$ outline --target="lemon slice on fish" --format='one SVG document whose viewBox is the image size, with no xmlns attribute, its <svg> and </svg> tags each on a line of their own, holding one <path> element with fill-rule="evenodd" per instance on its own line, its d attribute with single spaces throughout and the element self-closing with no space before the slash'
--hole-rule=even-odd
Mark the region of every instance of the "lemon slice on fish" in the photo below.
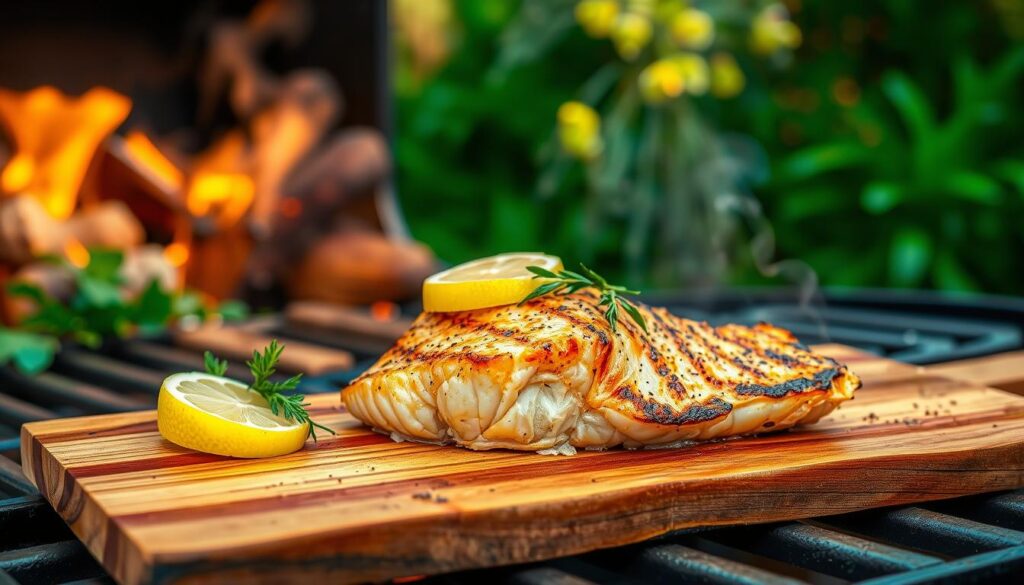
<svg viewBox="0 0 1024 585">
<path fill-rule="evenodd" d="M 466 311 L 519 303 L 540 284 L 525 267 L 530 266 L 539 266 L 551 271 L 561 270 L 564 266 L 558 257 L 537 253 L 508 253 L 475 260 L 459 265 L 429 277 L 424 283 L 423 290 L 424 310 L 430 312 L 447 312 Z"/>
<path fill-rule="evenodd" d="M 229 378 L 198 372 L 173 374 L 165 379 L 159 393 L 157 414 L 158 430 L 164 438 L 180 446 L 203 452 L 243 458 L 269 457 L 291 453 L 303 447 L 309 432 L 307 424 L 289 420 L 273 413 L 265 399 L 242 383 Z"/>
</svg>

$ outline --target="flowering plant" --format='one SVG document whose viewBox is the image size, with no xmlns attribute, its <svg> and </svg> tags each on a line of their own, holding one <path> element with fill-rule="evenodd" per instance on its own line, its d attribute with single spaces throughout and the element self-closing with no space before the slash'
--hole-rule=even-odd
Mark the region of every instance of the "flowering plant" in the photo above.
<svg viewBox="0 0 1024 585">
<path fill-rule="evenodd" d="M 618 233 L 626 276 L 630 284 L 644 281 L 664 285 L 695 284 L 718 281 L 732 262 L 742 224 L 750 220 L 764 227 L 757 203 L 744 189 L 754 174 L 759 150 L 750 140 L 719 132 L 705 113 L 719 101 L 739 98 L 757 64 L 785 65 L 803 38 L 782 3 L 738 1 L 688 2 L 681 0 L 526 0 L 517 23 L 507 32 L 506 54 L 538 56 L 559 36 L 577 26 L 591 38 L 610 41 L 616 56 L 581 86 L 577 99 L 562 104 L 557 110 L 554 140 L 543 153 L 544 167 L 539 186 L 542 195 L 555 196 L 570 170 L 581 164 L 589 191 L 579 235 L 581 257 L 590 262 L 610 230 Z M 754 251 L 755 262 L 767 261 L 763 253 Z"/>
</svg>

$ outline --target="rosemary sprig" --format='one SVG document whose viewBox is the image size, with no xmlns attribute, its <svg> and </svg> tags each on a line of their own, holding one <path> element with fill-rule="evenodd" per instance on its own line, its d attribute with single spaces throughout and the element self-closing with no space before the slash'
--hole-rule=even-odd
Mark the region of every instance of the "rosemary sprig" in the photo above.
<svg viewBox="0 0 1024 585">
<path fill-rule="evenodd" d="M 563 269 L 556 273 L 538 266 L 525 267 L 534 275 L 534 279 L 543 279 L 547 281 L 539 286 L 519 303 L 521 304 L 546 294 L 573 293 L 585 288 L 594 288 L 600 293 L 599 306 L 605 307 L 605 316 L 613 332 L 616 331 L 620 308 L 627 313 L 646 334 L 647 330 L 645 319 L 635 305 L 621 295 L 639 295 L 639 291 L 631 290 L 619 285 L 612 285 L 605 279 L 581 263 L 579 273 Z"/>
<path fill-rule="evenodd" d="M 270 380 L 276 371 L 276 366 L 285 347 L 274 338 L 262 353 L 254 349 L 252 360 L 245 361 L 254 380 L 248 388 L 258 393 L 267 401 L 272 412 L 289 420 L 308 424 L 308 433 L 315 441 L 317 438 L 315 432 L 317 428 L 332 434 L 337 434 L 332 430 L 311 420 L 305 407 L 309 404 L 304 402 L 304 394 L 284 394 L 297 388 L 302 377 L 301 373 L 280 382 L 274 382 Z M 204 352 L 204 363 L 207 373 L 223 376 L 228 366 L 227 360 L 218 360 L 211 352 Z"/>
</svg>

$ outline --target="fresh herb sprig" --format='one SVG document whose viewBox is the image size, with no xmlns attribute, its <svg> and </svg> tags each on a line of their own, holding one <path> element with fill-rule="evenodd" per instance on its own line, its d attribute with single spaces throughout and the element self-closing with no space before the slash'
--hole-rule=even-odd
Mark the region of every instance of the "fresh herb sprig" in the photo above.
<svg viewBox="0 0 1024 585">
<path fill-rule="evenodd" d="M 563 269 L 556 272 L 537 266 L 526 266 L 527 270 L 534 274 L 533 278 L 547 280 L 520 302 L 521 304 L 544 295 L 563 293 L 573 293 L 585 288 L 594 288 L 600 293 L 599 306 L 605 307 L 605 315 L 613 333 L 616 329 L 621 307 L 646 334 L 647 330 L 645 319 L 636 306 L 621 295 L 637 295 L 639 291 L 627 289 L 623 286 L 609 284 L 607 280 L 581 263 L 579 273 Z"/>
<path fill-rule="evenodd" d="M 332 434 L 336 434 L 332 429 L 312 421 L 306 409 L 309 404 L 304 402 L 304 394 L 284 394 L 295 390 L 302 378 L 301 373 L 279 382 L 270 381 L 285 347 L 274 338 L 262 353 L 254 349 L 251 360 L 246 361 L 253 379 L 249 389 L 261 395 L 267 402 L 272 412 L 276 415 L 282 416 L 288 420 L 308 424 L 308 436 L 316 440 L 316 428 Z M 209 350 L 204 355 L 204 363 L 207 373 L 223 376 L 227 369 L 228 362 L 215 357 Z"/>
</svg>

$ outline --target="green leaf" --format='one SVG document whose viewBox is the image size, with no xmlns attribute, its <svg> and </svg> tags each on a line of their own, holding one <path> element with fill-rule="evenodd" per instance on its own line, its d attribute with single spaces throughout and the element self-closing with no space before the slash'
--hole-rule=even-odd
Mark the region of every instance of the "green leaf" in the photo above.
<svg viewBox="0 0 1024 585">
<path fill-rule="evenodd" d="M 218 306 L 217 311 L 225 321 L 237 321 L 245 319 L 250 313 L 248 305 L 244 302 L 239 300 L 228 300 L 221 302 Z"/>
<path fill-rule="evenodd" d="M 805 179 L 828 172 L 854 166 L 861 163 L 870 158 L 870 151 L 860 144 L 851 142 L 839 142 L 835 143 L 809 147 L 794 153 L 781 164 L 780 171 L 784 179 L 792 181 Z"/>
<path fill-rule="evenodd" d="M 111 282 L 89 276 L 84 273 L 79 273 L 77 280 L 77 293 L 73 303 L 79 309 L 86 309 L 90 307 L 97 307 L 101 308 L 112 307 L 123 304 L 121 292 L 117 285 Z"/>
<path fill-rule="evenodd" d="M 522 304 L 539 297 L 556 292 L 558 290 L 566 285 L 562 282 L 551 282 L 549 283 L 545 283 L 540 285 L 536 288 L 518 304 Z"/>
<path fill-rule="evenodd" d="M 861 207 L 872 214 L 880 215 L 892 210 L 904 200 L 904 190 L 898 185 L 886 182 L 875 181 L 867 185 L 861 195 Z"/>
<path fill-rule="evenodd" d="M 123 262 L 124 254 L 121 250 L 113 249 L 91 248 L 89 251 L 89 263 L 80 271 L 92 278 L 107 282 L 111 284 L 120 284 L 121 280 L 119 272 Z"/>
<path fill-rule="evenodd" d="M 995 205 L 1001 202 L 1001 189 L 999 184 L 992 179 L 979 173 L 965 171 L 953 174 L 947 178 L 946 185 L 950 192 L 961 199 L 988 205 Z"/>
<path fill-rule="evenodd" d="M 21 371 L 26 374 L 33 375 L 45 370 L 52 362 L 54 356 L 59 347 L 59 343 L 56 338 L 52 336 L 0 328 L 0 364 L 11 362 Z"/>
<path fill-rule="evenodd" d="M 201 296 L 197 293 L 193 291 L 185 291 L 174 299 L 173 304 L 174 316 L 197 315 L 204 316 L 204 308 Z"/>
<path fill-rule="evenodd" d="M 919 144 L 925 143 L 934 130 L 934 114 L 924 94 L 916 84 L 902 72 L 891 71 L 883 77 L 882 84 L 883 91 L 896 108 L 914 139 Z"/>
<path fill-rule="evenodd" d="M 43 304 L 47 300 L 47 296 L 43 289 L 37 285 L 22 281 L 16 281 L 8 284 L 8 293 L 13 296 L 25 298 L 33 301 L 39 304 Z"/>
<path fill-rule="evenodd" d="M 225 360 L 221 360 L 215 357 L 209 350 L 204 352 L 204 367 L 206 372 L 213 375 L 222 376 L 226 373 L 228 366 L 228 362 Z"/>
<path fill-rule="evenodd" d="M 935 272 L 936 284 L 943 289 L 957 291 L 975 291 L 980 290 L 978 283 L 961 264 L 955 255 L 945 250 L 937 259 Z"/>
<path fill-rule="evenodd" d="M 606 306 L 605 316 L 613 333 L 617 330 L 618 312 L 618 304 L 614 297 L 614 293 L 607 295 L 602 295 L 601 304 Z"/>
<path fill-rule="evenodd" d="M 557 278 L 558 276 L 553 272 L 542 267 L 538 266 L 527 266 L 526 269 L 537 277 L 552 278 Z"/>
<path fill-rule="evenodd" d="M 899 230 L 893 241 L 890 254 L 890 279 L 896 286 L 913 286 L 921 284 L 924 276 L 931 260 L 932 252 L 932 242 L 927 233 L 917 228 L 910 227 Z"/>
<path fill-rule="evenodd" d="M 135 311 L 135 319 L 140 325 L 161 326 L 165 325 L 172 316 L 172 309 L 173 301 L 172 296 L 162 289 L 158 280 L 154 278 L 144 290 L 136 302 Z"/>
<path fill-rule="evenodd" d="M 639 309 L 630 302 L 624 299 L 619 299 L 619 302 L 624 310 L 628 313 L 635 323 L 646 333 L 648 332 L 646 322 L 643 316 L 640 312 Z"/>
<path fill-rule="evenodd" d="M 1019 195 L 1024 196 L 1024 161 L 1011 159 L 1006 159 L 995 164 L 995 171 L 996 175 L 1013 185 Z"/>
</svg>

